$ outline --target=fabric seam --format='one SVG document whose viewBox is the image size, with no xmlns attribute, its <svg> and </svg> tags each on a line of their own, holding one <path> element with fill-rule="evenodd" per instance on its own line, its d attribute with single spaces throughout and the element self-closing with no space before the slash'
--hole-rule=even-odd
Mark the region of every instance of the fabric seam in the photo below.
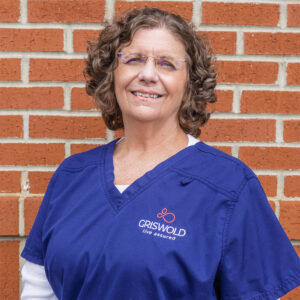
<svg viewBox="0 0 300 300">
<path fill-rule="evenodd" d="M 238 194 L 237 200 L 233 202 L 232 200 L 230 204 L 227 208 L 226 219 L 224 225 L 222 241 L 222 250 L 220 262 L 220 266 L 222 265 L 224 257 L 224 253 L 227 245 L 227 242 L 229 226 L 231 222 L 234 210 L 240 198 L 242 191 L 249 182 L 251 180 L 256 178 L 254 176 L 247 179 L 247 178 L 244 180 L 240 186 L 240 188 Z"/>
<path fill-rule="evenodd" d="M 92 162 L 86 163 L 84 166 L 76 168 L 70 168 L 62 166 L 62 167 L 58 169 L 63 172 L 77 172 L 82 170 L 90 166 L 96 166 L 104 164 L 102 163 L 104 162 L 94 161 Z"/>
<path fill-rule="evenodd" d="M 237 200 L 239 194 L 234 191 L 229 191 L 225 189 L 222 187 L 218 186 L 204 178 L 181 170 L 175 167 L 171 167 L 169 168 L 175 171 L 175 172 L 187 177 L 195 179 L 202 182 L 207 185 L 211 188 L 218 192 L 220 192 L 226 196 L 231 198 L 233 200 Z M 245 181 L 242 181 L 242 185 L 243 183 Z M 246 178 L 245 180 L 247 180 Z"/>
<path fill-rule="evenodd" d="M 246 299 L 244 300 L 270 300 L 269 296 L 270 297 L 279 297 L 285 293 L 297 287 L 298 286 L 292 287 L 289 285 L 294 284 L 298 284 L 299 286 L 300 280 L 300 272 L 296 272 L 293 274 L 289 275 L 286 279 L 282 281 L 276 286 L 268 290 L 263 291 L 256 295 Z M 238 300 L 241 298 L 237 297 L 229 297 L 228 300 Z M 298 276 L 298 277 L 295 276 L 299 275 Z"/>
</svg>

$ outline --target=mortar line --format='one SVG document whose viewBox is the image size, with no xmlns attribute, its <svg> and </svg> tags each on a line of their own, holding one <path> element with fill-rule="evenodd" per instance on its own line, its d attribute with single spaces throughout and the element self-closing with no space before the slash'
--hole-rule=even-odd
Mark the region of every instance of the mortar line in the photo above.
<svg viewBox="0 0 300 300">
<path fill-rule="evenodd" d="M 193 0 L 193 12 L 192 21 L 193 25 L 197 28 L 201 25 L 202 15 L 202 10 L 201 1 L 197 0 Z"/>
<path fill-rule="evenodd" d="M 20 15 L 19 22 L 22 24 L 27 24 L 27 12 L 28 14 L 27 7 L 27 0 L 20 0 Z"/>
<path fill-rule="evenodd" d="M 24 140 L 28 140 L 29 138 L 29 117 L 28 112 L 25 112 L 25 114 L 23 114 L 23 138 Z"/>
<path fill-rule="evenodd" d="M 237 31 L 236 49 L 236 54 L 239 55 L 243 55 L 244 53 L 244 32 L 240 31 Z"/>
<path fill-rule="evenodd" d="M 284 144 L 283 137 L 283 120 L 279 119 L 276 119 L 276 143 L 280 144 Z"/>
<path fill-rule="evenodd" d="M 278 27 L 279 25 L 281 29 L 285 29 L 287 26 L 287 4 L 285 3 L 281 3 L 280 6 L 280 17 Z"/>
<path fill-rule="evenodd" d="M 115 0 L 106 0 L 105 5 L 105 13 L 104 20 L 110 23 L 113 21 L 115 9 Z"/>
<path fill-rule="evenodd" d="M 21 60 L 21 80 L 24 84 L 28 84 L 29 82 L 29 58 L 27 57 L 23 57 Z"/>
</svg>

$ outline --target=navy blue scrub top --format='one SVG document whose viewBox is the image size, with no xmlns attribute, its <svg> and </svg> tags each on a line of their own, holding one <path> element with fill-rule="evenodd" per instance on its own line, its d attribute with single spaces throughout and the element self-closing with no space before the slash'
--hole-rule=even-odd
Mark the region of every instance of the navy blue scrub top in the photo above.
<svg viewBox="0 0 300 300">
<path fill-rule="evenodd" d="M 134 182 L 121 194 L 114 185 L 113 162 L 113 151 L 117 140 L 108 144 L 68 158 L 58 168 L 51 180 L 22 254 L 26 260 L 45 266 L 47 278 L 57 297 L 64 300 L 157 300 L 193 300 L 197 299 L 210 300 L 218 299 L 229 300 L 275 300 L 300 284 L 300 261 L 271 208 L 256 175 L 241 161 L 201 142 L 182 150 L 158 165 Z"/>
</svg>

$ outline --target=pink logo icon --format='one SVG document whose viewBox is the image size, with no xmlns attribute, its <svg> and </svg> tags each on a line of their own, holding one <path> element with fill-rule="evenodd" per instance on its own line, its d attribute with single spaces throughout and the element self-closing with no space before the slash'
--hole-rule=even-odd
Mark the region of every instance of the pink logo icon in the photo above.
<svg viewBox="0 0 300 300">
<path fill-rule="evenodd" d="M 161 212 L 157 213 L 157 217 L 160 218 L 162 218 L 165 222 L 170 223 L 174 222 L 175 220 L 175 214 L 173 213 L 167 212 L 167 208 L 163 208 Z"/>
</svg>

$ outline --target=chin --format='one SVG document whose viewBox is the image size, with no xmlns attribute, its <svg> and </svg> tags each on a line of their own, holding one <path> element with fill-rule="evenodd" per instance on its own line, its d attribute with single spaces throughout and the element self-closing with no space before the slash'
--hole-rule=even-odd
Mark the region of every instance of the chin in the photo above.
<svg viewBox="0 0 300 300">
<path fill-rule="evenodd" d="M 147 114 L 143 113 L 138 115 L 133 115 L 132 118 L 133 119 L 137 121 L 144 122 L 158 122 L 160 120 L 159 116 L 151 114 Z"/>
<path fill-rule="evenodd" d="M 129 120 L 133 120 L 143 122 L 152 122 L 159 121 L 161 118 L 160 112 L 156 111 L 155 110 L 148 107 L 139 107 L 128 113 L 123 113 L 123 118 L 125 117 L 126 119 L 126 115 L 128 116 L 127 119 Z"/>
</svg>

